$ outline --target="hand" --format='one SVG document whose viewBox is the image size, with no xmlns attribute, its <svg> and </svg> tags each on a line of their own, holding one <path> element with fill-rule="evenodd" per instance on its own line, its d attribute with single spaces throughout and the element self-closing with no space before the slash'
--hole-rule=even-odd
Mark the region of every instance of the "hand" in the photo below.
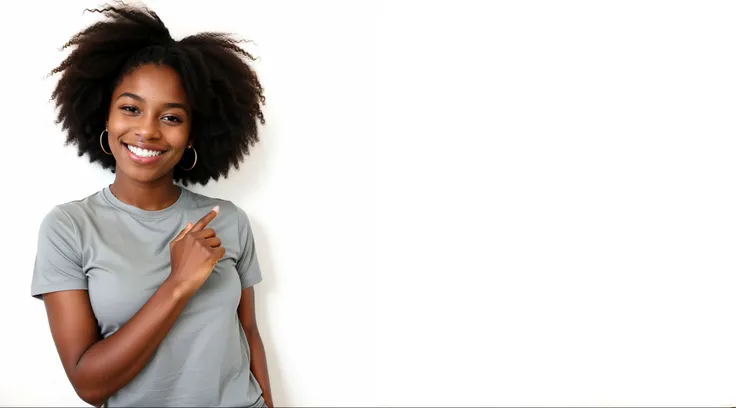
<svg viewBox="0 0 736 408">
<path fill-rule="evenodd" d="M 182 288 L 186 294 L 191 295 L 197 291 L 210 275 L 215 265 L 225 255 L 225 250 L 221 245 L 221 240 L 217 238 L 214 229 L 204 229 L 217 215 L 219 211 L 219 206 L 217 206 L 192 226 L 190 222 L 170 244 L 171 271 L 168 279 L 175 283 L 177 287 Z"/>
</svg>

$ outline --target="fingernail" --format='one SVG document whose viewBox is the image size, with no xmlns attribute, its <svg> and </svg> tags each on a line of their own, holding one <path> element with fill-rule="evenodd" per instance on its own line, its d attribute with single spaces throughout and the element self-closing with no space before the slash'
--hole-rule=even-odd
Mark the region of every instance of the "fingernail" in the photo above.
<svg viewBox="0 0 736 408">
<path fill-rule="evenodd" d="M 219 213 L 219 209 L 220 209 L 219 205 L 215 206 L 212 210 L 213 211 L 216 213 Z"/>
</svg>

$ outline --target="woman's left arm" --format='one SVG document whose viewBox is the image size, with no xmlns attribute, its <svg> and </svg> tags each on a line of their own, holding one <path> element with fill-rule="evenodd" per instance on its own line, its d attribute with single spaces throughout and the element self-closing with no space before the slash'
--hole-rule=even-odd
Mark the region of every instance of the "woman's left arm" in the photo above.
<svg viewBox="0 0 736 408">
<path fill-rule="evenodd" d="M 249 343 L 251 355 L 251 369 L 263 392 L 263 397 L 268 407 L 274 408 L 272 397 L 268 372 L 265 349 L 257 326 L 255 309 L 254 292 L 254 287 L 252 286 L 243 290 L 238 308 L 238 315 Z"/>
</svg>

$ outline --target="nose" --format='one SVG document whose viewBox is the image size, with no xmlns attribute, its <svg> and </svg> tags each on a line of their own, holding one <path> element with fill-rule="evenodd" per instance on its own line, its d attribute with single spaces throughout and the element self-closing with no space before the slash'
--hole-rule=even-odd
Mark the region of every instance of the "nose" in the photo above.
<svg viewBox="0 0 736 408">
<path fill-rule="evenodd" d="M 158 119 L 150 115 L 146 115 L 142 117 L 138 127 L 135 132 L 136 136 L 143 139 L 156 139 L 160 138 L 158 126 Z"/>
</svg>

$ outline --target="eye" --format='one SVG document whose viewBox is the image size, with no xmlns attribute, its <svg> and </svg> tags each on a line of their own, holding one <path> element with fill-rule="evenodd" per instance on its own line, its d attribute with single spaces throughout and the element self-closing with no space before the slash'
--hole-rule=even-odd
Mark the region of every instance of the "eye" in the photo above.
<svg viewBox="0 0 736 408">
<path fill-rule="evenodd" d="M 183 122 L 179 117 L 170 115 L 168 115 L 163 117 L 164 120 L 170 122 L 177 123 L 181 123 Z"/>
<path fill-rule="evenodd" d="M 139 113 L 139 111 L 136 107 L 128 105 L 127 105 L 120 107 L 121 110 L 132 113 Z"/>
</svg>

